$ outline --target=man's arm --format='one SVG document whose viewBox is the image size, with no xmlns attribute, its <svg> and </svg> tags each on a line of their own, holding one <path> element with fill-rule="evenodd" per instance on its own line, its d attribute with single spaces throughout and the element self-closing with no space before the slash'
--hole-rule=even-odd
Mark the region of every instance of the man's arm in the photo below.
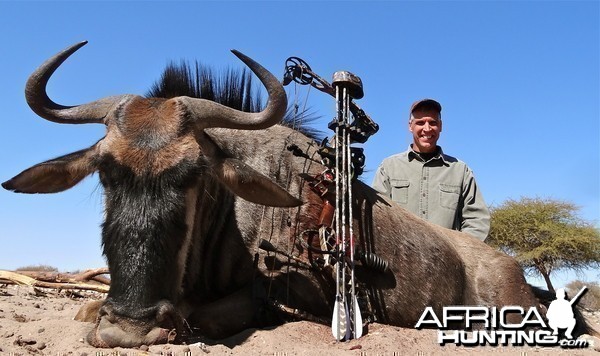
<svg viewBox="0 0 600 356">
<path fill-rule="evenodd" d="M 490 213 L 486 205 L 482 195 L 476 183 L 475 178 L 471 170 L 467 166 L 466 169 L 463 184 L 463 188 L 462 197 L 463 201 L 461 214 L 462 218 L 461 223 L 461 231 L 469 234 L 484 242 L 488 235 L 490 228 Z"/>
<path fill-rule="evenodd" d="M 373 188 L 383 195 L 389 197 L 391 200 L 391 187 L 389 181 L 389 177 L 386 172 L 383 163 L 378 167 L 373 180 L 372 187 Z"/>
</svg>

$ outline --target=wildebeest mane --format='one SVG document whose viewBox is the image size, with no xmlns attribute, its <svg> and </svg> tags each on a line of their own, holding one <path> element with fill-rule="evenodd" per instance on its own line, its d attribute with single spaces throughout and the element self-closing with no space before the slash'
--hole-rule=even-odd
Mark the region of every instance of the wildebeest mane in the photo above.
<svg viewBox="0 0 600 356">
<path fill-rule="evenodd" d="M 220 72 L 197 61 L 192 64 L 183 60 L 178 63 L 170 62 L 164 70 L 159 80 L 154 83 L 146 94 L 146 97 L 165 98 L 171 98 L 179 96 L 185 96 L 210 100 L 232 108 L 246 112 L 260 112 L 264 106 L 260 90 L 253 85 L 251 73 L 244 69 L 239 70 L 228 68 Z M 306 110 L 295 114 L 294 106 L 289 106 L 285 116 L 281 124 L 296 130 L 313 139 L 319 141 L 323 138 L 323 134 L 318 130 L 307 125 L 319 118 L 314 113 Z"/>
</svg>

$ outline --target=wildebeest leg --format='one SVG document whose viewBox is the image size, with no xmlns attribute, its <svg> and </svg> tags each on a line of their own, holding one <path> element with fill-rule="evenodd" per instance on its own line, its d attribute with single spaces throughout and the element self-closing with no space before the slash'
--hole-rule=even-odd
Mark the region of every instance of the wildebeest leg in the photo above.
<svg viewBox="0 0 600 356">
<path fill-rule="evenodd" d="M 203 305 L 194 309 L 187 320 L 195 331 L 204 336 L 215 339 L 223 338 L 242 331 L 248 328 L 255 326 L 255 317 L 258 309 L 258 305 L 253 292 L 253 286 L 249 286 L 221 299 L 206 305 Z"/>
<path fill-rule="evenodd" d="M 333 309 L 329 303 L 334 297 L 333 291 L 328 291 L 319 283 L 298 272 L 288 272 L 272 278 L 258 278 L 250 285 L 228 296 L 211 303 L 194 308 L 187 322 L 193 327 L 197 328 L 199 334 L 215 339 L 223 338 L 253 327 L 264 327 L 282 324 L 286 319 L 304 318 L 308 320 L 319 321 L 329 318 Z M 284 306 L 286 310 L 295 310 L 301 312 L 297 315 L 291 315 L 277 306 Z"/>
<path fill-rule="evenodd" d="M 103 304 L 105 300 L 101 300 L 97 301 L 92 301 L 87 303 L 80 308 L 74 319 L 75 320 L 83 322 L 96 322 L 98 317 L 99 311 Z"/>
</svg>

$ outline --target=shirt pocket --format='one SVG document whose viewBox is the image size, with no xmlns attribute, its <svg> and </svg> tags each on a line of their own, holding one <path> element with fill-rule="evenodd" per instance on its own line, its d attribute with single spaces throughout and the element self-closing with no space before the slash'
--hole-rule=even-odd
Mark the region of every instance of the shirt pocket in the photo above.
<svg viewBox="0 0 600 356">
<path fill-rule="evenodd" d="M 399 203 L 404 204 L 408 204 L 408 191 L 410 183 L 409 180 L 399 179 L 392 179 L 390 180 L 392 200 Z"/>
<path fill-rule="evenodd" d="M 459 197 L 460 197 L 461 187 L 457 185 L 453 185 L 440 183 L 439 185 L 440 193 L 440 204 L 442 207 L 454 210 L 458 207 Z"/>
</svg>

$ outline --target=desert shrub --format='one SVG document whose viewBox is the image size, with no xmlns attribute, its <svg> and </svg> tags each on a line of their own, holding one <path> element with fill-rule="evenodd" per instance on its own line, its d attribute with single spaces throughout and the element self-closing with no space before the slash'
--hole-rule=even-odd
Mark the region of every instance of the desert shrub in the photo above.
<svg viewBox="0 0 600 356">
<path fill-rule="evenodd" d="M 579 306 L 586 309 L 595 311 L 600 310 L 600 285 L 596 282 L 586 282 L 578 280 L 575 280 L 566 285 L 566 290 L 569 298 L 573 298 L 582 288 L 583 286 L 587 286 L 588 290 L 581 298 L 577 304 Z"/>
<path fill-rule="evenodd" d="M 26 271 L 45 272 L 58 272 L 58 268 L 46 265 L 30 265 L 32 266 L 27 266 L 21 267 L 16 269 L 16 271 Z"/>
</svg>

